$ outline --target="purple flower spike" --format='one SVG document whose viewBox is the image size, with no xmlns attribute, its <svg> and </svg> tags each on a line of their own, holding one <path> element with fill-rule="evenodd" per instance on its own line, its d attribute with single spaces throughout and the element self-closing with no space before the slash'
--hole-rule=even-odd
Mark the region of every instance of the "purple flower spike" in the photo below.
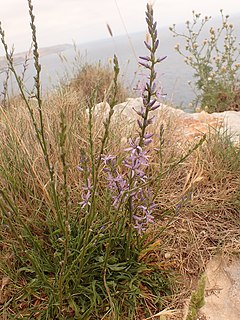
<svg viewBox="0 0 240 320">
<path fill-rule="evenodd" d="M 155 65 L 166 58 L 157 58 L 156 51 L 159 45 L 159 41 L 157 38 L 157 24 L 153 19 L 153 12 L 152 5 L 147 5 L 146 19 L 148 27 L 150 42 L 144 41 L 145 46 L 149 51 L 146 56 L 140 56 L 139 64 L 147 70 L 147 75 L 144 76 L 144 80 L 135 89 L 140 90 L 142 99 L 142 105 L 140 109 L 133 109 L 140 116 L 137 120 L 138 128 L 138 135 L 129 139 L 129 147 L 125 149 L 127 156 L 122 162 L 123 168 L 119 169 L 120 159 L 117 161 L 115 156 L 110 155 L 102 157 L 104 164 L 104 170 L 108 184 L 108 191 L 112 200 L 112 205 L 119 211 L 126 212 L 127 209 L 129 216 L 128 227 L 131 228 L 133 227 L 139 235 L 146 231 L 148 224 L 154 222 L 153 210 L 155 209 L 154 198 L 150 190 L 151 184 L 145 184 L 148 180 L 147 170 L 149 165 L 149 155 L 150 151 L 147 146 L 152 143 L 154 134 L 150 132 L 146 132 L 149 125 L 153 123 L 155 116 L 150 113 L 159 108 L 158 97 L 163 97 L 157 87 L 157 74 L 155 70 Z M 88 186 L 83 205 L 90 202 L 91 191 Z"/>
</svg>

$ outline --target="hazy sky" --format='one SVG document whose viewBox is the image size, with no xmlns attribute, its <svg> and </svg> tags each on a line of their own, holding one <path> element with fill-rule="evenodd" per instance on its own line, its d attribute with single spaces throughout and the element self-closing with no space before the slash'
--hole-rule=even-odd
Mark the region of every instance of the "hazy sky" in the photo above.
<svg viewBox="0 0 240 320">
<path fill-rule="evenodd" d="M 37 30 L 39 43 L 41 47 L 65 43 L 72 43 L 73 40 L 77 43 L 85 42 L 108 37 L 109 35 L 105 23 L 109 24 L 114 35 L 126 34 L 125 27 L 129 33 L 139 31 L 145 30 L 145 8 L 148 0 L 32 0 L 36 17 Z M 226 14 L 240 13 L 240 0 L 154 0 L 155 18 L 160 26 L 170 25 L 184 21 L 191 18 L 191 12 L 193 9 L 206 15 L 217 16 L 221 7 Z M 30 36 L 27 0 L 0 0 L 0 18 L 6 33 L 7 42 L 11 45 L 14 43 L 16 52 L 22 51 L 28 49 L 31 43 Z M 0 46 L 0 56 L 4 52 Z"/>
</svg>

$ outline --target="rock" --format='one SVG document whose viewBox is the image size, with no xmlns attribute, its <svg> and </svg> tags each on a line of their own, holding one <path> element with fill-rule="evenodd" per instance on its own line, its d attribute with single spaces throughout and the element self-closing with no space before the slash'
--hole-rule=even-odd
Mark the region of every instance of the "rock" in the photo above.
<svg viewBox="0 0 240 320">
<path fill-rule="evenodd" d="M 239 142 L 240 136 L 240 112 L 238 111 L 224 111 L 226 112 L 218 113 L 214 113 L 212 114 L 214 117 L 223 121 L 225 129 L 226 129 L 230 132 L 229 133 L 233 135 L 232 139 Z"/>
<path fill-rule="evenodd" d="M 235 258 L 233 261 L 229 262 L 225 259 L 220 257 L 216 257 L 211 260 L 207 266 L 206 271 L 207 280 L 205 290 L 205 304 L 200 310 L 198 319 L 215 320 L 240 320 L 240 259 Z"/>
<path fill-rule="evenodd" d="M 171 120 L 172 123 L 175 123 L 176 130 L 178 130 L 186 139 L 191 141 L 202 136 L 207 133 L 211 130 L 215 130 L 226 131 L 231 135 L 231 139 L 236 142 L 239 142 L 240 138 L 240 112 L 234 111 L 227 111 L 220 113 L 215 113 L 209 114 L 204 111 L 197 113 L 187 113 L 182 110 L 174 108 L 165 104 L 161 104 L 160 108 L 155 111 L 154 112 L 158 119 L 162 117 L 166 123 L 166 119 Z M 142 98 L 129 98 L 126 102 L 119 104 L 115 107 L 115 113 L 124 116 L 130 120 L 136 120 L 138 117 L 137 113 L 133 110 L 139 111 L 142 105 Z"/>
</svg>

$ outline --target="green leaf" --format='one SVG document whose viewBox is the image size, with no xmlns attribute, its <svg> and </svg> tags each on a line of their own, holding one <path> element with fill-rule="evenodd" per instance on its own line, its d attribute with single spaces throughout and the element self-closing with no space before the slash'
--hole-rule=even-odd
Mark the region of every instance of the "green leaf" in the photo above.
<svg viewBox="0 0 240 320">
<path fill-rule="evenodd" d="M 121 271 L 126 269 L 127 268 L 127 264 L 124 262 L 125 263 L 121 263 L 112 265 L 107 265 L 108 268 L 113 271 Z"/>
</svg>

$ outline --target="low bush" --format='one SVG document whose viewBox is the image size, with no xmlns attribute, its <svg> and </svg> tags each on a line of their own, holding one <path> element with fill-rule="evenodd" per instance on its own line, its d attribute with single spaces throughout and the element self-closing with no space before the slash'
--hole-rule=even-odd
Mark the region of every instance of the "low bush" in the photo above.
<svg viewBox="0 0 240 320">
<path fill-rule="evenodd" d="M 186 32 L 178 32 L 175 25 L 170 28 L 174 37 L 178 37 L 186 42 L 182 46 L 176 44 L 175 49 L 184 59 L 185 63 L 193 68 L 195 80 L 195 86 L 197 90 L 197 96 L 196 103 L 204 110 L 211 112 L 220 112 L 228 110 L 240 110 L 240 96 L 239 73 L 240 65 L 238 62 L 240 54 L 240 45 L 237 43 L 233 25 L 229 21 L 229 15 L 224 16 L 221 10 L 221 26 L 215 30 L 212 26 L 209 30 L 208 37 L 204 39 L 203 35 L 206 31 L 206 27 L 212 18 L 207 16 L 202 19 L 200 13 L 193 12 L 193 17 L 192 22 L 186 21 Z"/>
</svg>

